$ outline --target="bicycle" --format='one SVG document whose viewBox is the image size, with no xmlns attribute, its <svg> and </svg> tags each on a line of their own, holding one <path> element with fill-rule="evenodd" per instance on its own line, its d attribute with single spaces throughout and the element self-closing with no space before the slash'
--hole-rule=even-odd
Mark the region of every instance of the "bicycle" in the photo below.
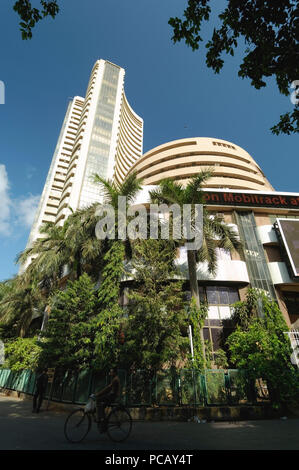
<svg viewBox="0 0 299 470">
<path fill-rule="evenodd" d="M 109 413 L 105 413 L 104 418 L 99 422 L 96 421 L 96 416 L 95 397 L 90 395 L 90 400 L 85 407 L 74 410 L 70 413 L 65 422 L 64 429 L 64 433 L 67 440 L 72 443 L 77 443 L 82 442 L 89 432 L 93 421 L 96 423 L 100 433 L 106 432 L 111 440 L 115 442 L 122 442 L 129 437 L 132 427 L 132 419 L 130 413 L 126 407 L 119 403 L 112 403 L 110 406 L 111 409 Z"/>
</svg>

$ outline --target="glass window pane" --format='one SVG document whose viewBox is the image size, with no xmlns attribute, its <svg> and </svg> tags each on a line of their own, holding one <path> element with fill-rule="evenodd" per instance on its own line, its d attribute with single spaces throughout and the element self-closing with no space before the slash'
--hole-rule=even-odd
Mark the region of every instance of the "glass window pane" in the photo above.
<svg viewBox="0 0 299 470">
<path fill-rule="evenodd" d="M 239 301 L 239 294 L 237 289 L 233 288 L 229 288 L 228 294 L 229 298 L 229 304 L 232 304 Z"/>
<path fill-rule="evenodd" d="M 203 328 L 203 332 L 204 340 L 211 340 L 210 335 L 209 329 L 207 328 Z"/>
<path fill-rule="evenodd" d="M 230 307 L 228 306 L 221 306 L 219 307 L 220 317 L 222 319 L 227 319 L 231 317 Z"/>
<path fill-rule="evenodd" d="M 214 352 L 220 348 L 221 340 L 221 331 L 223 330 L 216 328 L 212 328 L 211 331 L 213 347 Z"/>
<path fill-rule="evenodd" d="M 219 303 L 222 304 L 227 305 L 229 304 L 228 291 L 227 287 L 219 287 Z"/>
<path fill-rule="evenodd" d="M 213 319 L 219 319 L 219 314 L 218 307 L 214 306 L 208 308 L 208 318 Z"/>
<path fill-rule="evenodd" d="M 207 294 L 207 298 L 208 304 L 219 304 L 219 300 L 218 296 L 217 287 L 215 286 L 208 286 L 206 289 Z"/>
</svg>

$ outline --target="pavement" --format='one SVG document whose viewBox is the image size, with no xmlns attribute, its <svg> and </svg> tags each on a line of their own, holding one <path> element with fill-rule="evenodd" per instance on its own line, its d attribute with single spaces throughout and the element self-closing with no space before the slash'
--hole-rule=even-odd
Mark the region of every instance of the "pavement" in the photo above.
<svg viewBox="0 0 299 470">
<path fill-rule="evenodd" d="M 51 402 L 49 409 L 45 410 L 48 401 L 44 401 L 42 411 L 38 414 L 32 413 L 32 402 L 0 394 L 0 450 L 75 450 L 120 451 L 165 450 L 196 450 L 200 451 L 229 450 L 286 450 L 299 451 L 299 418 L 230 422 L 208 422 L 204 423 L 188 422 L 154 422 L 146 421 L 133 423 L 132 433 L 126 442 L 119 444 L 112 443 L 106 434 L 99 434 L 95 424 L 82 444 L 71 444 L 66 441 L 63 429 L 67 413 L 60 411 L 51 410 Z"/>
</svg>

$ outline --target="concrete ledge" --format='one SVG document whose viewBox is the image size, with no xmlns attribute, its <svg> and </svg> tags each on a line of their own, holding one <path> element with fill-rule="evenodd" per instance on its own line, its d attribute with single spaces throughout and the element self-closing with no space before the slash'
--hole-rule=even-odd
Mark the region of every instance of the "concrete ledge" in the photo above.
<svg viewBox="0 0 299 470">
<path fill-rule="evenodd" d="M 231 421 L 254 420 L 262 419 L 277 418 L 281 416 L 281 412 L 278 412 L 272 409 L 271 405 L 259 405 L 255 406 L 244 405 L 240 406 L 218 406 L 196 407 L 189 407 L 185 406 L 179 407 L 150 407 L 129 408 L 133 419 L 138 420 L 161 421 L 187 421 L 197 416 L 200 420 L 213 421 Z"/>
<path fill-rule="evenodd" d="M 286 415 L 289 417 L 299 417 L 299 409 L 290 409 L 284 412 L 273 409 L 269 403 L 262 405 L 221 406 L 194 407 L 182 406 L 161 406 L 145 407 L 147 406 L 133 407 L 128 407 L 134 421 L 178 421 L 185 422 L 197 416 L 200 420 L 213 421 L 235 421 L 267 419 L 276 419 Z M 48 410 L 68 413 L 75 408 L 79 408 L 84 405 L 72 404 L 50 401 Z M 0 393 L 9 396 L 17 398 L 21 400 L 32 401 L 32 396 L 24 393 L 10 390 L 0 389 Z M 43 407 L 46 407 L 48 402 L 46 397 L 43 402 Z"/>
</svg>

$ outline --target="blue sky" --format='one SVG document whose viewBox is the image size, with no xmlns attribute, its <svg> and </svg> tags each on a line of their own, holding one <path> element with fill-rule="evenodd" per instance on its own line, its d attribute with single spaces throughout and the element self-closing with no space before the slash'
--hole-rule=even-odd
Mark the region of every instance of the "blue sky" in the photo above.
<svg viewBox="0 0 299 470">
<path fill-rule="evenodd" d="M 187 1 L 177 0 L 60 0 L 61 10 L 55 21 L 50 18 L 39 23 L 33 31 L 33 40 L 22 41 L 18 26 L 18 17 L 12 9 L 13 0 L 2 0 L 0 7 L 0 31 L 1 47 L 0 78 L 5 84 L 5 104 L 0 107 L 0 280 L 7 279 L 18 271 L 14 261 L 16 254 L 25 248 L 34 212 L 41 194 L 69 98 L 78 95 L 84 96 L 92 66 L 97 59 L 104 58 L 126 69 L 125 88 L 127 97 L 132 107 L 144 120 L 144 151 L 171 140 L 194 136 L 222 138 L 236 143 L 248 151 L 261 167 L 276 190 L 299 192 L 298 136 L 274 136 L 268 129 L 279 120 L 279 115 L 292 109 L 291 100 L 278 93 L 274 80 L 269 80 L 267 88 L 259 91 L 252 88 L 249 80 L 242 80 L 236 75 L 242 54 L 242 46 L 234 58 L 226 57 L 223 71 L 218 76 L 205 66 L 204 47 L 195 53 L 183 43 L 174 45 L 171 40 L 172 32 L 167 19 L 181 14 Z M 218 19 L 215 14 L 205 29 L 203 37 L 208 38 Z M 227 3 L 223 0 L 213 0 L 218 9 Z"/>
</svg>

